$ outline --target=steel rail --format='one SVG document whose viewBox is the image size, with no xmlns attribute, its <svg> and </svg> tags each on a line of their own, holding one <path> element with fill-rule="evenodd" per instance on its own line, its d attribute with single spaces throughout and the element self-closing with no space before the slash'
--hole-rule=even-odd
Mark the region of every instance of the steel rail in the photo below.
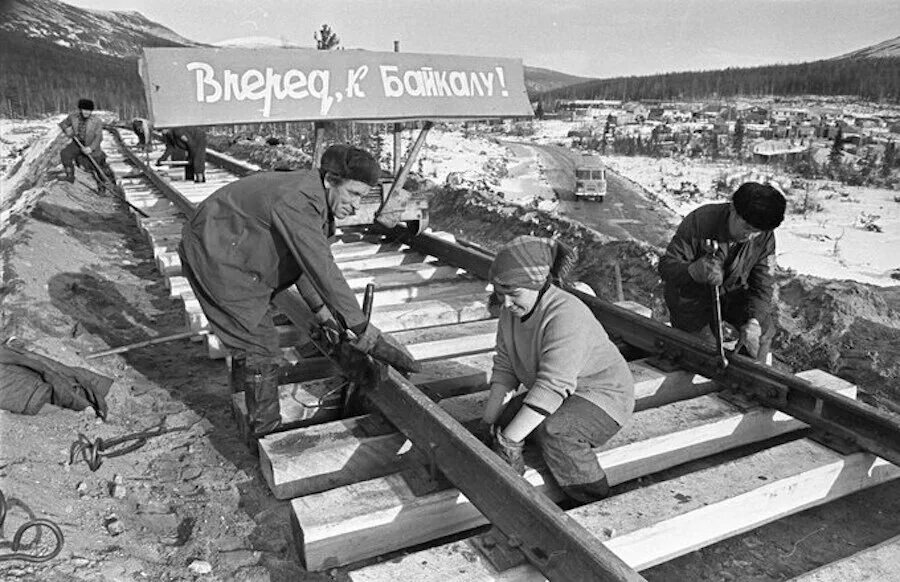
<svg viewBox="0 0 900 582">
<path fill-rule="evenodd" d="M 728 367 L 718 366 L 718 356 L 714 347 L 691 335 L 635 313 L 604 300 L 570 289 L 572 293 L 583 301 L 610 334 L 647 354 L 674 362 L 679 368 L 705 376 L 722 386 L 748 394 L 767 406 L 780 410 L 828 434 L 850 442 L 895 464 L 900 466 L 900 424 L 890 415 L 872 406 L 819 387 L 799 377 L 759 363 L 747 357 L 731 353 Z M 434 255 L 444 261 L 486 279 L 492 257 L 488 252 L 467 248 L 424 233 L 414 237 L 401 232 L 399 237 L 412 247 Z"/>
<path fill-rule="evenodd" d="M 529 561 L 551 580 L 642 580 L 639 575 L 548 500 L 536 493 L 444 411 L 391 368 L 376 364 L 369 398 L 387 417 L 418 446 L 430 452 L 436 464 L 494 525 L 518 543 Z M 759 397 L 762 402 L 848 440 L 896 464 L 900 459 L 900 426 L 875 408 L 824 391 L 799 378 L 786 374 L 739 356 L 725 369 L 718 368 L 713 347 L 691 336 L 588 295 L 576 292 L 610 333 L 651 354 L 676 359 L 680 368 L 704 375 L 726 387 L 734 387 Z M 393 235 L 414 248 L 486 279 L 492 256 L 489 252 L 464 246 L 426 234 L 415 236 L 403 229 L 394 229 Z M 308 326 L 312 315 L 300 298 L 282 292 L 275 303 L 296 325 Z M 158 189 L 174 201 L 182 197 L 159 179 Z"/>
</svg>

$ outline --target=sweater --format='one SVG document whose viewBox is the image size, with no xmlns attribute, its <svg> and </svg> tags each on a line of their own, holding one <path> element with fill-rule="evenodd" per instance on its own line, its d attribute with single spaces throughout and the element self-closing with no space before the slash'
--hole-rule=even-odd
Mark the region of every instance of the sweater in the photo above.
<svg viewBox="0 0 900 582">
<path fill-rule="evenodd" d="M 584 398 L 601 408 L 621 426 L 630 419 L 634 406 L 634 381 L 626 361 L 608 336 L 604 328 L 584 303 L 573 295 L 554 286 L 550 286 L 524 321 L 507 310 L 501 312 L 498 325 L 496 353 L 494 357 L 491 383 L 502 385 L 509 391 L 517 390 L 520 384 L 529 390 L 524 402 L 531 407 L 551 414 L 557 410 L 566 398 L 573 395 Z"/>
</svg>

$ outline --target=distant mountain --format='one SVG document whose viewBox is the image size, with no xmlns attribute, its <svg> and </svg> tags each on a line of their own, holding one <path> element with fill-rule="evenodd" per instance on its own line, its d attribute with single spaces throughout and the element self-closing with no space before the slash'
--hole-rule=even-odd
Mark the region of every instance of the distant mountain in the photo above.
<svg viewBox="0 0 900 582">
<path fill-rule="evenodd" d="M 692 71 L 591 80 L 542 92 L 534 98 L 547 102 L 562 99 L 680 100 L 695 100 L 749 96 L 849 95 L 872 100 L 900 101 L 900 36 L 893 39 L 835 58 L 804 63 L 741 68 L 707 71 Z"/>
<path fill-rule="evenodd" d="M 78 97 L 91 97 L 99 108 L 114 111 L 124 118 L 146 114 L 142 85 L 137 74 L 137 59 L 143 47 L 198 45 L 136 12 L 122 12 L 82 9 L 54 0 L 0 0 L 0 115 L 12 117 L 24 116 L 28 117 L 71 110 Z"/>
<path fill-rule="evenodd" d="M 31 39 L 53 43 L 61 47 L 115 57 L 137 57 L 144 46 L 190 46 L 196 43 L 149 19 L 137 12 L 123 12 L 83 9 L 54 0 L 3 0 L 2 17 L 0 30 L 24 36 Z"/>
<path fill-rule="evenodd" d="M 900 36 L 879 43 L 835 58 L 842 59 L 880 58 L 889 58 L 900 57 Z"/>
<path fill-rule="evenodd" d="M 525 84 L 527 91 L 530 96 L 556 89 L 592 80 L 588 78 L 575 76 L 544 68 L 525 66 L 524 71 Z"/>
</svg>

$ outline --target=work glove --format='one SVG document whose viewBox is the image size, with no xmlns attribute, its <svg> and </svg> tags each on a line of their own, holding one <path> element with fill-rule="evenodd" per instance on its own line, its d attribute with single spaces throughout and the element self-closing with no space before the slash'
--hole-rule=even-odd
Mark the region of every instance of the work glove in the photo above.
<svg viewBox="0 0 900 582">
<path fill-rule="evenodd" d="M 314 312 L 315 325 L 310 331 L 310 336 L 316 340 L 325 340 L 333 346 L 339 344 L 341 340 L 341 328 L 326 305 L 321 305 L 323 306 Z"/>
<path fill-rule="evenodd" d="M 494 431 L 493 442 L 491 448 L 499 457 L 510 465 L 514 471 L 521 475 L 525 473 L 525 466 L 523 454 L 524 446 L 524 441 L 520 442 L 513 441 L 505 437 L 500 429 L 497 427 Z"/>
<path fill-rule="evenodd" d="M 751 318 L 741 327 L 739 345 L 744 347 L 750 357 L 756 358 L 759 351 L 761 335 L 761 326 L 758 320 Z"/>
<path fill-rule="evenodd" d="M 403 345 L 399 343 L 389 335 L 383 334 L 373 325 L 369 324 L 364 331 L 355 341 L 351 342 L 351 346 L 360 351 L 368 354 L 380 361 L 396 368 L 404 373 L 421 372 L 421 366 Z"/>
<path fill-rule="evenodd" d="M 689 275 L 695 282 L 712 286 L 718 286 L 722 284 L 724 277 L 722 264 L 720 260 L 712 256 L 705 256 L 690 264 L 688 268 Z"/>
<path fill-rule="evenodd" d="M 559 241 L 556 241 L 556 252 L 553 263 L 550 270 L 550 275 L 553 283 L 559 287 L 564 288 L 571 285 L 571 274 L 578 260 L 578 254 L 577 249 L 571 247 Z"/>
</svg>

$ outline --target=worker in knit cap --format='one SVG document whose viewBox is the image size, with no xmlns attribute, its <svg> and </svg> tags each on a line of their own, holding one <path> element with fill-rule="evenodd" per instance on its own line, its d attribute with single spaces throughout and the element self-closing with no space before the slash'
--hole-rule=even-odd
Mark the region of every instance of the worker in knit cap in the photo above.
<svg viewBox="0 0 900 582">
<path fill-rule="evenodd" d="M 548 468 L 564 492 L 575 501 L 585 503 L 608 496 L 609 484 L 592 448 L 600 446 L 620 430 L 631 418 L 634 405 L 634 383 L 628 364 L 584 302 L 552 282 L 559 265 L 559 245 L 553 240 L 521 235 L 499 250 L 490 268 L 490 280 L 501 306 L 489 398 L 482 417 L 482 430 L 492 434 L 492 449 L 521 474 L 524 470 L 523 449 L 527 437 L 537 444 Z M 508 394 L 521 388 L 525 389 L 504 405 Z"/>
<path fill-rule="evenodd" d="M 338 144 L 325 150 L 319 170 L 258 173 L 223 186 L 202 202 L 184 228 L 179 252 L 184 272 L 214 332 L 229 349 L 232 357 L 232 390 L 246 393 L 249 424 L 256 438 L 280 428 L 277 363 L 282 353 L 269 307 L 272 297 L 295 284 L 320 325 L 352 332 L 351 346 L 406 372 L 419 370 L 419 365 L 403 346 L 370 324 L 333 258 L 328 239 L 334 232 L 334 221 L 355 214 L 363 195 L 379 180 L 381 171 L 374 157 L 362 149 Z"/>
<path fill-rule="evenodd" d="M 774 281 L 772 272 L 776 245 L 774 231 L 784 220 L 786 201 L 781 192 L 771 185 L 747 181 L 734 192 L 731 202 L 704 205 L 694 210 L 683 219 L 660 261 L 659 271 L 665 285 L 664 295 L 673 326 L 711 342 L 715 340 L 715 321 L 711 287 L 718 287 L 723 320 L 740 331 L 739 349 L 760 361 L 766 361 L 775 332 L 773 292 Z M 710 253 L 706 240 L 716 242 L 717 251 Z"/>
</svg>

